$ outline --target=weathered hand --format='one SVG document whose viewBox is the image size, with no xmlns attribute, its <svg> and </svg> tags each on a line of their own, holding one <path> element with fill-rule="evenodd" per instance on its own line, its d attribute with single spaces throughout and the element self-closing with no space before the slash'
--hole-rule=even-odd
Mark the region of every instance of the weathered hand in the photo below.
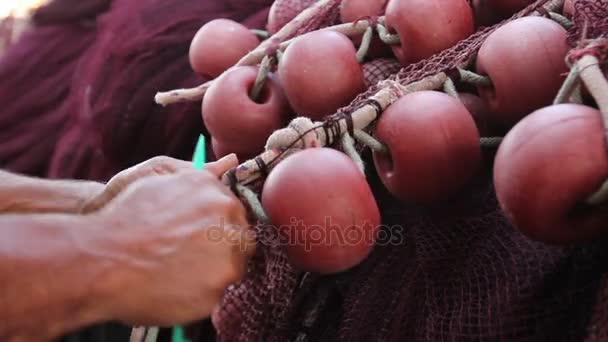
<svg viewBox="0 0 608 342">
<path fill-rule="evenodd" d="M 104 283 L 104 292 L 110 317 L 132 325 L 165 325 L 190 322 L 209 316 L 227 286 L 239 280 L 244 274 L 248 260 L 255 248 L 255 238 L 249 229 L 244 208 L 230 190 L 217 179 L 217 175 L 207 171 L 184 170 L 174 174 L 146 178 L 136 181 L 92 217 L 100 219 L 106 230 L 107 240 L 102 246 L 106 258 L 117 265 Z M 103 248 L 106 242 L 109 248 Z"/>
<path fill-rule="evenodd" d="M 131 184 L 140 179 L 153 176 L 166 175 L 192 170 L 193 166 L 191 162 L 184 161 L 163 156 L 156 157 L 121 172 L 111 179 L 106 185 L 102 192 L 92 198 L 84 203 L 81 209 L 81 213 L 85 214 L 93 212 L 103 207 Z M 218 177 L 222 175 L 224 172 L 238 164 L 237 157 L 233 154 L 225 157 L 215 162 L 206 164 L 205 169 Z"/>
</svg>

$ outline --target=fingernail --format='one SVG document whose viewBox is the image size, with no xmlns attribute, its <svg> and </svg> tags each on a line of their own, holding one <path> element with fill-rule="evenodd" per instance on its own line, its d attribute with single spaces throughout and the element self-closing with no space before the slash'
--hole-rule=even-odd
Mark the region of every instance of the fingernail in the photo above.
<svg viewBox="0 0 608 342">
<path fill-rule="evenodd" d="M 238 164 L 238 159 L 236 154 L 232 153 L 230 154 L 225 156 L 218 161 L 225 163 Z"/>
</svg>

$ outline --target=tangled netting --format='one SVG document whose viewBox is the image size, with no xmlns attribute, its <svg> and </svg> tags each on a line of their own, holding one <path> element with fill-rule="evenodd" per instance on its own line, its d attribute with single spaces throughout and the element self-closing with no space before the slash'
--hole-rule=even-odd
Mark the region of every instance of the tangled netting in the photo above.
<svg viewBox="0 0 608 342">
<path fill-rule="evenodd" d="M 98 33 L 95 42 L 81 58 L 78 70 L 78 78 L 73 81 L 70 107 L 75 109 L 71 116 L 68 130 L 58 142 L 49 172 L 51 177 L 73 177 L 104 180 L 121 169 L 159 154 L 188 159 L 202 124 L 200 116 L 200 104 L 190 104 L 175 106 L 167 110 L 155 105 L 151 99 L 156 91 L 165 87 L 183 87 L 192 86 L 203 81 L 200 77 L 193 74 L 186 58 L 190 42 L 197 29 L 209 20 L 220 17 L 228 18 L 244 23 L 252 28 L 263 28 L 271 1 L 202 1 L 176 0 L 159 2 L 150 0 L 146 1 L 115 0 L 111 9 L 98 20 Z"/>
<path fill-rule="evenodd" d="M 381 208 L 387 236 L 393 237 L 390 243 L 380 244 L 363 264 L 345 274 L 324 276 L 298 272 L 291 268 L 280 248 L 263 247 L 252 263 L 248 278 L 228 290 L 221 308 L 214 318 L 221 340 L 230 341 L 381 341 L 415 341 L 455 340 L 494 341 L 498 340 L 537 341 L 608 341 L 608 278 L 604 275 L 608 252 L 605 240 L 577 247 L 554 247 L 531 241 L 511 226 L 498 208 L 488 166 L 470 186 L 448 202 L 431 208 L 400 204 L 386 193 L 373 170 L 367 173 Z M 431 75 L 469 65 L 483 41 L 500 24 L 481 31 L 454 47 L 425 61 L 409 66 L 389 78 L 405 85 Z M 608 1 L 575 0 L 574 26 L 570 38 L 573 45 L 581 38 L 589 38 L 608 33 Z M 359 96 L 344 112 L 356 109 L 383 85 L 377 84 Z M 267 227 L 258 227 L 261 240 L 272 245 L 276 238 Z M 510 19 L 529 14 L 548 1 L 539 1 Z"/>
<path fill-rule="evenodd" d="M 100 0 L 85 2 L 74 0 L 56 0 L 33 16 L 38 25 L 23 36 L 0 60 L 0 100 L 4 101 L 0 115 L 0 167 L 17 172 L 55 178 L 75 178 L 105 181 L 119 171 L 156 155 L 168 155 L 189 160 L 202 124 L 199 104 L 183 104 L 164 109 L 150 100 L 159 89 L 189 87 L 205 80 L 191 72 L 187 57 L 190 41 L 200 26 L 210 20 L 221 17 L 233 19 L 253 28 L 263 29 L 272 0 L 207 0 L 203 1 L 181 0 L 160 1 Z"/>
<path fill-rule="evenodd" d="M 77 24 L 64 24 L 38 28 L 25 33 L 16 44 L 12 46 L 0 60 L 0 100 L 3 104 L 0 113 L 0 167 L 18 172 L 41 176 L 46 175 L 52 153 L 69 116 L 67 107 L 64 103 L 68 96 L 76 65 L 82 51 L 94 41 L 95 31 Z"/>
</svg>

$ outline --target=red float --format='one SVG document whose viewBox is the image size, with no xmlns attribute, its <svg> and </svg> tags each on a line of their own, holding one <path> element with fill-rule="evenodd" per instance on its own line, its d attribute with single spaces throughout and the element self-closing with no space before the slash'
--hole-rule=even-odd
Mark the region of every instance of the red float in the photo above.
<svg viewBox="0 0 608 342">
<path fill-rule="evenodd" d="M 490 114 L 488 105 L 483 99 L 476 95 L 468 93 L 460 93 L 459 96 L 462 103 L 472 116 L 475 122 L 479 132 L 480 136 L 485 137 L 489 137 L 498 134 L 496 129 L 489 120 Z"/>
<path fill-rule="evenodd" d="M 379 210 L 365 177 L 352 160 L 342 153 L 328 148 L 307 149 L 288 157 L 276 166 L 266 181 L 262 193 L 262 202 L 272 224 L 276 227 L 287 242 L 285 249 L 290 262 L 301 270 L 325 274 L 341 272 L 356 266 L 366 258 L 373 248 L 380 222 Z"/>
<path fill-rule="evenodd" d="M 209 22 L 203 26 L 196 34 L 191 43 L 189 54 L 189 58 L 192 69 L 201 75 L 214 78 L 218 76 L 227 69 L 233 66 L 244 56 L 259 45 L 259 40 L 254 33 L 244 26 L 234 21 L 226 19 L 217 19 Z"/>
<path fill-rule="evenodd" d="M 300 13 L 318 0 L 275 0 L 270 9 L 268 18 L 267 29 L 270 34 L 273 34 L 277 32 L 284 26 L 295 18 Z"/>
<path fill-rule="evenodd" d="M 263 151 L 267 138 L 276 130 L 284 127 L 291 114 L 291 110 L 281 88 L 271 73 L 268 77 L 258 99 L 254 100 L 250 98 L 250 93 L 258 73 L 258 67 L 243 66 L 230 69 L 214 82 L 205 95 L 202 105 L 202 114 L 206 128 L 216 141 L 225 147 L 226 152 L 236 152 L 241 157 L 253 155 Z"/>
<path fill-rule="evenodd" d="M 393 51 L 403 66 L 419 61 L 448 48 L 472 34 L 474 30 L 473 12 L 467 0 L 410 0 L 406 1 L 396 0 L 389 0 L 386 10 L 386 20 L 387 26 L 395 30 L 400 35 L 401 45 L 393 47 Z"/>
<path fill-rule="evenodd" d="M 590 107 L 572 104 L 563 104 L 544 108 L 533 113 L 518 123 L 506 137 L 499 150 L 496 158 L 494 175 L 497 197 L 504 212 L 514 225 L 531 238 L 550 243 L 570 243 L 590 240 L 605 231 L 608 214 L 605 207 L 586 207 L 584 203 L 608 178 L 608 155 L 606 150 L 605 133 L 599 111 Z"/>
<path fill-rule="evenodd" d="M 344 23 L 356 22 L 358 20 L 368 20 L 379 16 L 384 15 L 386 4 L 388 0 L 343 0 L 340 9 L 341 21 Z M 367 59 L 373 59 L 385 57 L 392 55 L 390 46 L 382 42 L 377 35 L 374 35 L 367 53 Z M 362 35 L 351 37 L 355 46 L 359 47 L 362 39 Z"/>
<path fill-rule="evenodd" d="M 387 108 L 379 120 L 376 135 L 390 150 L 390 154 L 375 152 L 374 159 L 379 175 L 389 191 L 401 200 L 415 202 L 430 202 L 440 200 L 453 193 L 466 184 L 478 169 L 481 159 L 479 135 L 473 118 L 461 102 L 443 93 L 432 91 L 422 91 L 406 95 Z"/>
<path fill-rule="evenodd" d="M 379 16 L 383 15 L 388 0 L 343 0 L 341 4 L 340 11 L 341 21 L 344 23 L 354 22 L 361 19 L 365 19 L 367 17 L 372 17 Z"/>
<path fill-rule="evenodd" d="M 494 87 L 478 87 L 479 94 L 487 101 L 493 115 L 492 119 L 497 123 L 509 126 L 514 124 L 526 115 L 535 110 L 552 103 L 564 80 L 563 74 L 568 70 L 565 61 L 565 57 L 569 49 L 566 40 L 567 31 L 553 20 L 540 17 L 526 17 L 509 22 L 492 33 L 484 42 L 479 50 L 476 65 L 478 73 L 488 75 L 492 81 Z"/>
<path fill-rule="evenodd" d="M 298 37 L 286 50 L 279 66 L 279 73 L 287 96 L 294 110 L 300 115 L 309 117 L 315 120 L 320 120 L 327 115 L 335 112 L 341 107 L 346 105 L 365 89 L 362 69 L 356 58 L 356 51 L 350 39 L 340 33 L 329 31 L 316 31 Z"/>
</svg>

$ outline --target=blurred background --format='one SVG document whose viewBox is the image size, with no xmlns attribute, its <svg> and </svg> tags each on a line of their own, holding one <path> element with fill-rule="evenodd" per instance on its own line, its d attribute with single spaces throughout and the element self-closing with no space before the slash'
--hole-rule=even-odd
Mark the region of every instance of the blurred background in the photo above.
<svg viewBox="0 0 608 342">
<path fill-rule="evenodd" d="M 19 17 L 23 17 L 27 15 L 31 9 L 35 8 L 39 6 L 45 2 L 45 0 L 5 0 L 0 3 L 0 17 L 6 17 L 12 14 L 13 15 Z"/>
<path fill-rule="evenodd" d="M 10 42 L 16 40 L 19 35 L 24 31 L 28 23 L 28 18 L 31 11 L 37 8 L 46 2 L 48 0 L 4 0 L 0 2 L 0 53 L 1 55 Z"/>
</svg>

